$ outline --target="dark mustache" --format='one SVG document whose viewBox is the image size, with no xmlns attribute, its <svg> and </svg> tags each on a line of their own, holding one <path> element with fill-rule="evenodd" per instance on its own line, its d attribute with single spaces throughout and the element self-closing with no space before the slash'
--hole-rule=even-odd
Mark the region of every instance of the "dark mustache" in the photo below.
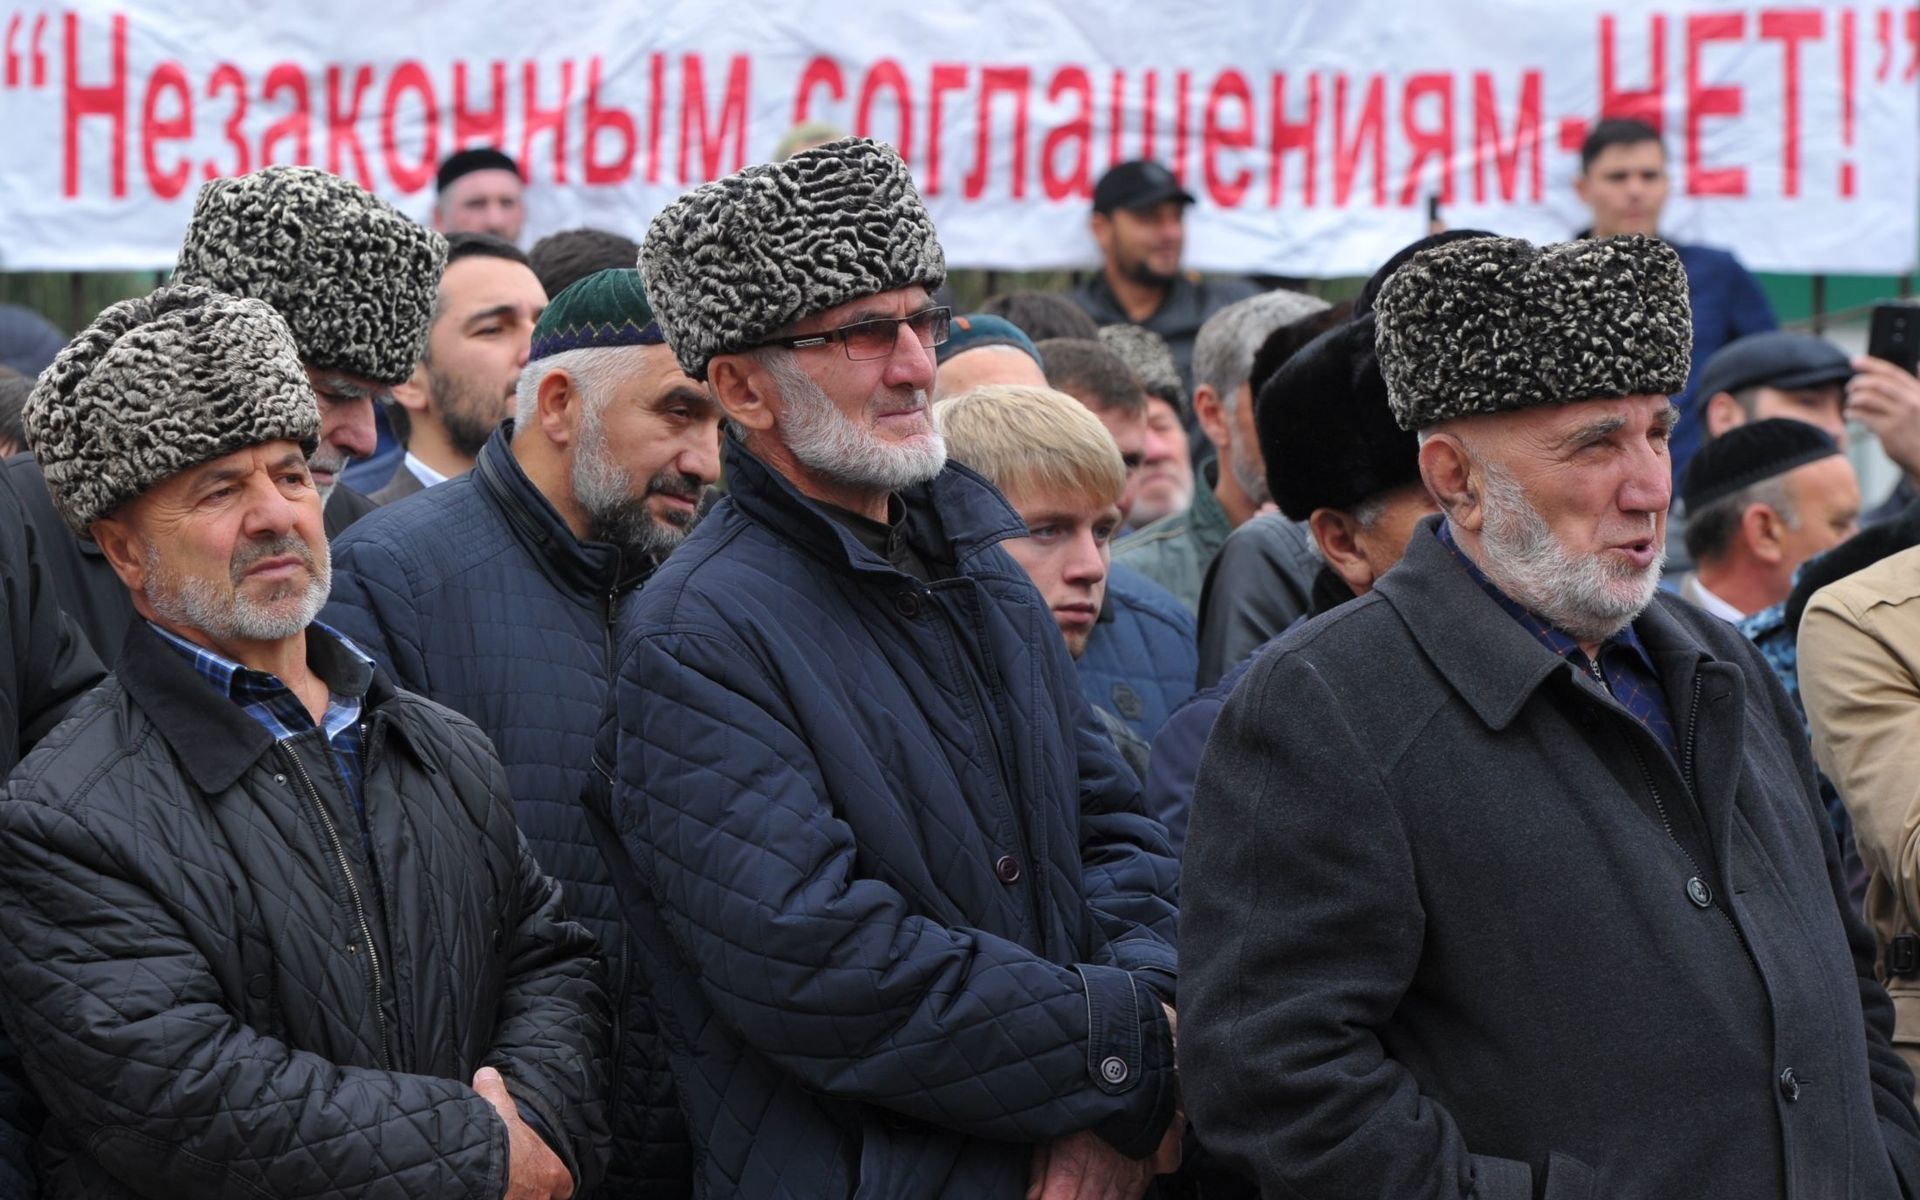
<svg viewBox="0 0 1920 1200">
<path fill-rule="evenodd" d="M 233 583 L 237 586 L 242 582 L 247 571 L 262 560 L 282 556 L 297 556 L 311 573 L 317 569 L 311 548 L 301 539 L 291 534 L 283 534 L 269 542 L 252 543 L 236 551 L 230 563 L 230 574 Z"/>
</svg>

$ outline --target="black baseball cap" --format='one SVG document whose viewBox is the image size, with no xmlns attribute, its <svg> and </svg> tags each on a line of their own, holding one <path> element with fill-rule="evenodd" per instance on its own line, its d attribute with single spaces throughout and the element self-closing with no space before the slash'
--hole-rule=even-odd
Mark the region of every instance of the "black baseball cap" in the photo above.
<svg viewBox="0 0 1920 1200">
<path fill-rule="evenodd" d="M 1855 373 L 1847 354 L 1833 342 L 1809 334 L 1786 331 L 1771 331 L 1749 335 L 1731 342 L 1712 355 L 1702 367 L 1695 395 L 1701 405 L 1720 392 L 1733 393 L 1756 385 L 1784 389 L 1798 389 L 1848 381 Z"/>
<path fill-rule="evenodd" d="M 1196 198 L 1184 189 L 1169 169 L 1157 162 L 1149 160 L 1135 160 L 1117 164 L 1104 174 L 1095 186 L 1092 205 L 1096 212 L 1109 213 L 1116 209 L 1132 210 L 1150 207 L 1168 200 L 1178 200 L 1183 204 L 1193 204 Z"/>
</svg>

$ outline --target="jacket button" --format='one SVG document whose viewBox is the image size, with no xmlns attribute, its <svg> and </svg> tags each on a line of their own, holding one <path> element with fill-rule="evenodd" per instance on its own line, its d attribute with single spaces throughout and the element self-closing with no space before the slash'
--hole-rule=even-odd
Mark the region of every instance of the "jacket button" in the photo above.
<svg viewBox="0 0 1920 1200">
<path fill-rule="evenodd" d="M 255 1000 L 264 1000 L 271 994 L 271 982 L 268 976 L 262 972 L 249 977 L 247 984 L 248 995 Z"/>
<path fill-rule="evenodd" d="M 1788 1067 L 1781 1072 L 1778 1082 L 1780 1093 L 1787 1102 L 1795 1102 L 1800 1098 L 1801 1090 L 1801 1082 L 1793 1067 Z"/>
<path fill-rule="evenodd" d="M 1697 876 L 1689 879 L 1686 885 L 1686 892 L 1688 897 L 1693 904 L 1702 909 L 1708 908 L 1712 905 L 1713 899 L 1712 892 L 1706 883 Z"/>
<path fill-rule="evenodd" d="M 1124 1060 L 1116 1056 L 1111 1056 L 1104 1059 L 1100 1065 L 1101 1076 L 1108 1084 L 1116 1086 L 1125 1082 L 1130 1073 L 1129 1067 Z"/>
<path fill-rule="evenodd" d="M 920 597 L 914 592 L 909 591 L 898 593 L 895 598 L 895 608 L 904 617 L 913 618 L 919 614 L 921 607 Z"/>
<path fill-rule="evenodd" d="M 1020 863 L 1012 855 L 1004 855 L 997 859 L 994 865 L 994 870 L 997 878 L 1004 884 L 1013 884 L 1020 879 L 1022 873 Z"/>
</svg>

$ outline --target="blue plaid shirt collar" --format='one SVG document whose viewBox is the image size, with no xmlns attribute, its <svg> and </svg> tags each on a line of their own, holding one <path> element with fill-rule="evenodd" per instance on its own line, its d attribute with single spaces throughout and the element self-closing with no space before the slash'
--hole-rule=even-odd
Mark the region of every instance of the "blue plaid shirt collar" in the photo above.
<svg viewBox="0 0 1920 1200">
<path fill-rule="evenodd" d="M 1507 595 L 1460 549 L 1452 536 L 1449 523 L 1443 518 L 1435 528 L 1435 535 L 1448 549 L 1476 583 L 1505 611 L 1523 626 L 1543 645 L 1558 657 L 1567 658 L 1583 671 L 1587 670 L 1587 658 L 1576 639 Z M 1630 623 L 1602 645 L 1601 652 L 1604 656 L 1608 647 L 1616 647 L 1630 651 L 1649 673 L 1655 670 L 1651 656 Z"/>
<path fill-rule="evenodd" d="M 277 740 L 284 740 L 315 728 L 311 715 L 280 679 L 268 673 L 253 670 L 150 622 L 156 633 L 183 656 L 214 689 L 240 705 Z M 374 661 L 335 629 L 316 621 L 309 626 L 308 637 L 325 636 L 345 651 L 346 670 L 327 670 L 329 656 L 309 650 L 309 660 L 329 686 L 329 704 L 320 725 L 329 744 L 358 723 L 372 676 Z"/>
</svg>

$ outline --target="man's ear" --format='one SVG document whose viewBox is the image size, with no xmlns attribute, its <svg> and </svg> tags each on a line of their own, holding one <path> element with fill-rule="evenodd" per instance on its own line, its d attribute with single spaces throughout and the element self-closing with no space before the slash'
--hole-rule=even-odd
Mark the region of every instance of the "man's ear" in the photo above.
<svg viewBox="0 0 1920 1200">
<path fill-rule="evenodd" d="M 566 370 L 552 370 L 541 378 L 536 394 L 536 421 L 545 437 L 557 448 L 569 448 L 574 444 L 585 399 L 579 388 Z"/>
<path fill-rule="evenodd" d="M 394 401 L 411 415 L 426 413 L 428 405 L 428 392 L 426 384 L 426 369 L 424 364 L 417 364 L 409 379 L 392 387 L 390 391 Z"/>
<path fill-rule="evenodd" d="M 1574 186 L 1577 196 L 1584 205 L 1591 207 L 1589 199 L 1589 183 L 1587 174 L 1583 171 L 1575 177 Z"/>
<path fill-rule="evenodd" d="M 124 517 L 124 505 L 121 513 L 96 519 L 89 528 L 89 532 L 122 583 L 132 592 L 144 593 L 147 576 L 144 540 Z"/>
<path fill-rule="evenodd" d="M 1447 433 L 1436 433 L 1424 440 L 1419 449 L 1419 463 L 1423 482 L 1451 524 L 1478 533 L 1485 515 L 1471 457 L 1458 437 Z"/>
<path fill-rule="evenodd" d="M 1193 397 L 1194 411 L 1196 419 L 1214 446 L 1223 449 L 1232 445 L 1233 438 L 1224 409 L 1224 401 L 1209 384 L 1201 383 L 1195 386 Z"/>
<path fill-rule="evenodd" d="M 1758 561 L 1776 566 L 1786 557 L 1783 542 L 1786 525 L 1774 508 L 1766 504 L 1754 503 L 1748 505 L 1741 514 L 1738 537 L 1745 545 L 1749 554 Z"/>
<path fill-rule="evenodd" d="M 1104 255 L 1108 252 L 1112 228 L 1112 218 L 1107 213 L 1095 212 L 1090 215 L 1089 228 L 1093 239 Z"/>
<path fill-rule="evenodd" d="M 1703 428 L 1706 439 L 1717 438 L 1730 430 L 1746 423 L 1746 414 L 1732 393 L 1722 391 L 1711 396 L 1702 408 Z"/>
<path fill-rule="evenodd" d="M 1325 561 L 1356 595 L 1363 595 L 1370 591 L 1374 581 L 1372 566 L 1358 546 L 1358 524 L 1350 514 L 1330 507 L 1313 510 L 1308 519 L 1309 530 Z"/>
<path fill-rule="evenodd" d="M 708 387 L 726 416 L 748 434 L 766 432 L 775 426 L 777 415 L 777 385 L 763 365 L 744 354 L 716 355 L 708 364 Z"/>
</svg>

